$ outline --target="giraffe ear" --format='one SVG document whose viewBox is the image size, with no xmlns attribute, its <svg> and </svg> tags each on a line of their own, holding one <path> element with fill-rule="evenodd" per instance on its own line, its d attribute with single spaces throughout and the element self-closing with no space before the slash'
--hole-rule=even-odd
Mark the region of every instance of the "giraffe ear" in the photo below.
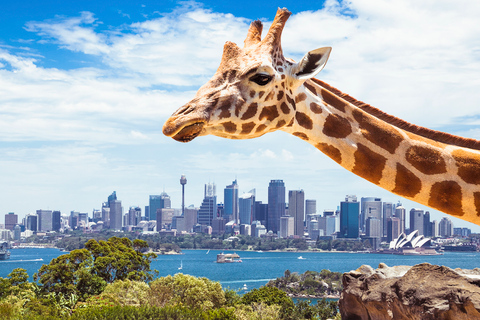
<svg viewBox="0 0 480 320">
<path fill-rule="evenodd" d="M 331 47 L 325 47 L 317 49 L 308 52 L 294 68 L 294 72 L 293 73 L 298 79 L 305 80 L 313 77 L 321 71 L 324 67 L 329 57 L 331 51 Z"/>
</svg>

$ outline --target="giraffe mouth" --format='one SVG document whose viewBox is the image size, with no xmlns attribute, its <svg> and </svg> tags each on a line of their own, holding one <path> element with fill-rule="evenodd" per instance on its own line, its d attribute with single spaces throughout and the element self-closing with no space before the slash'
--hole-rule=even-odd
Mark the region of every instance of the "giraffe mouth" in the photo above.
<svg viewBox="0 0 480 320">
<path fill-rule="evenodd" d="M 197 122 L 192 124 L 191 124 L 182 128 L 179 132 L 175 134 L 172 138 L 180 142 L 188 142 L 192 140 L 198 136 L 201 132 L 205 123 L 203 122 Z"/>
</svg>

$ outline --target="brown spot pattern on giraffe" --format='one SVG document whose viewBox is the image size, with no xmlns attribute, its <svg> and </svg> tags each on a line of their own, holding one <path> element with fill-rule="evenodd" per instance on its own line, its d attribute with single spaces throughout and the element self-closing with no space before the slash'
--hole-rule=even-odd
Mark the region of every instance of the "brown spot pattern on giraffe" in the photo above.
<svg viewBox="0 0 480 320">
<path fill-rule="evenodd" d="M 273 106 L 264 106 L 259 116 L 259 119 L 260 121 L 264 119 L 269 120 L 267 121 L 272 121 L 278 117 L 279 115 L 277 108 L 274 104 Z"/>
<path fill-rule="evenodd" d="M 261 97 L 266 93 L 264 91 L 260 91 L 259 94 L 259 98 L 263 98 Z"/>
<path fill-rule="evenodd" d="M 295 103 L 298 103 L 302 101 L 306 100 L 307 97 L 305 93 L 301 92 L 303 93 L 298 94 L 295 98 Z"/>
<path fill-rule="evenodd" d="M 242 132 L 241 130 L 240 134 L 248 134 L 252 131 L 256 124 L 254 123 L 256 122 L 248 122 L 250 123 L 246 123 L 242 124 Z"/>
<path fill-rule="evenodd" d="M 257 103 L 254 103 L 250 104 L 244 114 L 242 115 L 241 120 L 246 120 L 251 118 L 255 116 L 257 112 L 258 108 L 258 107 Z"/>
<path fill-rule="evenodd" d="M 460 185 L 454 181 L 441 181 L 443 182 L 438 182 L 433 185 L 430 191 L 430 197 L 428 203 L 429 206 L 439 210 L 446 213 L 458 216 L 462 216 L 464 213 L 462 209 L 462 193 Z"/>
<path fill-rule="evenodd" d="M 274 91 L 270 91 L 272 92 L 268 92 L 270 93 L 266 96 L 264 101 L 268 101 L 272 99 L 275 93 Z"/>
<path fill-rule="evenodd" d="M 290 110 L 285 102 L 282 102 L 280 106 L 280 108 L 284 114 L 289 114 L 290 112 Z"/>
<path fill-rule="evenodd" d="M 476 185 L 480 184 L 480 157 L 469 152 L 460 149 L 452 152 L 452 155 L 456 162 L 458 169 L 458 175 L 466 182 L 470 184 L 476 184 Z"/>
<path fill-rule="evenodd" d="M 261 132 L 262 132 L 266 129 L 266 125 L 262 124 L 258 126 L 256 130 L 256 133 Z"/>
<path fill-rule="evenodd" d="M 311 85 L 307 82 L 305 82 L 304 85 L 308 90 L 312 92 L 312 94 L 317 95 L 317 92 L 315 87 Z"/>
<path fill-rule="evenodd" d="M 371 142 L 393 154 L 403 140 L 403 137 L 397 132 L 393 129 L 385 125 L 378 120 L 373 117 L 369 116 L 364 112 L 359 110 L 354 110 L 353 115 L 362 130 L 362 134 L 365 138 Z"/>
<path fill-rule="evenodd" d="M 232 122 L 224 122 L 223 124 L 222 122 L 223 128 L 224 126 L 226 132 L 231 133 L 235 133 L 237 129 L 236 124 Z"/>
<path fill-rule="evenodd" d="M 340 150 L 333 146 L 326 143 L 318 143 L 315 147 L 328 156 L 336 162 L 340 164 L 341 164 L 342 160 L 342 158 Z"/>
<path fill-rule="evenodd" d="M 238 99 L 236 102 L 235 109 L 235 113 L 236 117 L 238 117 L 242 108 L 245 103 L 245 100 L 241 99 Z"/>
<path fill-rule="evenodd" d="M 295 116 L 298 123 L 301 126 L 308 130 L 311 130 L 313 127 L 313 122 L 309 116 L 304 113 L 300 112 L 296 112 Z"/>
<path fill-rule="evenodd" d="M 322 132 L 326 135 L 330 137 L 339 138 L 344 138 L 348 136 L 352 131 L 351 125 L 348 120 L 344 118 L 334 114 L 330 114 L 326 118 Z"/>
<path fill-rule="evenodd" d="M 305 133 L 299 132 L 296 132 L 292 133 L 293 135 L 298 137 L 306 141 L 310 140 L 309 139 L 308 137 Z"/>
<path fill-rule="evenodd" d="M 361 143 L 357 143 L 357 149 L 354 154 L 355 163 L 352 172 L 360 176 L 373 183 L 378 185 L 382 177 L 382 173 L 386 163 L 386 158 L 381 155 L 374 152 Z"/>
<path fill-rule="evenodd" d="M 282 90 L 278 92 L 277 97 L 277 101 L 279 101 L 283 98 L 284 92 L 283 90 Z"/>
<path fill-rule="evenodd" d="M 422 183 L 420 179 L 404 166 L 399 163 L 398 162 L 396 167 L 395 188 L 392 192 L 399 195 L 407 197 L 413 197 L 420 192 L 422 187 Z"/>
<path fill-rule="evenodd" d="M 322 112 L 322 108 L 317 103 L 313 102 L 311 103 L 310 104 L 310 108 L 313 113 L 317 114 L 321 114 Z"/>
<path fill-rule="evenodd" d="M 233 97 L 228 97 L 228 98 L 220 102 L 220 106 L 217 108 L 221 111 L 219 115 L 219 119 L 229 118 L 231 114 L 230 111 L 231 106 L 233 102 Z"/>
<path fill-rule="evenodd" d="M 346 102 L 341 99 L 330 92 L 326 90 L 321 90 L 321 94 L 323 98 L 324 101 L 328 104 L 342 112 L 345 112 Z"/>
<path fill-rule="evenodd" d="M 255 95 L 257 93 L 253 90 L 251 90 L 250 92 L 250 96 L 252 99 Z"/>
<path fill-rule="evenodd" d="M 284 120 L 279 120 L 277 123 L 276 127 L 277 129 L 284 126 L 286 123 L 286 121 Z"/>
<path fill-rule="evenodd" d="M 477 216 L 480 216 L 480 192 L 475 192 L 474 195 L 474 203 L 476 210 Z"/>
<path fill-rule="evenodd" d="M 294 100 L 288 95 L 286 95 L 287 102 L 291 105 L 294 110 L 296 110 L 296 105 Z"/>
<path fill-rule="evenodd" d="M 418 170 L 423 173 L 429 175 L 445 173 L 447 172 L 446 164 L 439 151 L 434 149 L 421 146 L 411 146 L 406 152 L 406 160 L 413 166 Z"/>
</svg>

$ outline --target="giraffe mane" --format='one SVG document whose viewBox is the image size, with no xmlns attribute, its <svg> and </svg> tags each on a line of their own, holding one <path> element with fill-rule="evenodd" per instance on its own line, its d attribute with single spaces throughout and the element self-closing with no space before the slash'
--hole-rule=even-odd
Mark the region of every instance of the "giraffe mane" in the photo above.
<svg viewBox="0 0 480 320">
<path fill-rule="evenodd" d="M 370 105 L 356 99 L 347 94 L 344 93 L 323 81 L 313 78 L 311 80 L 325 89 L 330 91 L 330 92 L 377 118 L 401 129 L 417 135 L 443 143 L 471 149 L 480 150 L 480 141 L 475 139 L 462 137 L 443 132 L 430 129 L 412 124 L 406 121 L 386 113 Z"/>
</svg>

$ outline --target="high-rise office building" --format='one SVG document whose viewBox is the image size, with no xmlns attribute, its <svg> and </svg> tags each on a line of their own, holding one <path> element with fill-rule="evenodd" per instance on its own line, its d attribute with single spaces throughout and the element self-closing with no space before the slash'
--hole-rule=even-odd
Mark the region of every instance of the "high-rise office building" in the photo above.
<svg viewBox="0 0 480 320">
<path fill-rule="evenodd" d="M 388 219 L 394 216 L 394 208 L 392 203 L 390 202 L 384 202 L 383 205 L 383 213 L 381 221 L 382 221 L 383 227 L 383 233 L 382 237 L 387 237 L 387 223 Z"/>
<path fill-rule="evenodd" d="M 400 219 L 396 217 L 392 217 L 387 219 L 387 240 L 388 242 L 392 241 L 397 238 L 401 234 L 400 229 Z"/>
<path fill-rule="evenodd" d="M 378 218 L 381 222 L 383 213 L 382 206 L 382 202 L 381 198 L 371 197 L 361 197 L 361 206 L 360 227 L 363 233 L 366 231 L 366 220 L 370 217 Z M 382 229 L 382 235 L 383 233 L 383 224 Z"/>
<path fill-rule="evenodd" d="M 18 223 L 18 215 L 13 212 L 9 212 L 8 214 L 5 214 L 5 229 L 13 231 L 16 224 L 17 225 Z"/>
<path fill-rule="evenodd" d="M 37 230 L 40 232 L 48 232 L 52 231 L 52 210 L 37 210 L 36 212 L 38 219 L 38 225 Z"/>
<path fill-rule="evenodd" d="M 29 230 L 34 231 L 32 232 L 37 232 L 37 215 L 29 214 L 26 217 L 26 229 Z"/>
<path fill-rule="evenodd" d="M 61 212 L 57 210 L 52 212 L 52 231 L 59 232 L 61 227 Z"/>
<path fill-rule="evenodd" d="M 110 226 L 110 210 L 108 201 L 102 203 L 102 214 L 103 228 L 108 229 Z M 73 228 L 71 225 L 69 226 Z"/>
<path fill-rule="evenodd" d="M 315 214 L 317 210 L 316 207 L 316 200 L 308 199 L 306 199 L 305 202 L 305 216 L 309 215 L 310 214 Z"/>
<path fill-rule="evenodd" d="M 239 204 L 238 185 L 237 180 L 234 180 L 231 185 L 226 186 L 224 190 L 224 213 L 225 217 L 229 220 L 234 220 L 237 224 L 239 219 L 238 215 L 239 209 Z"/>
<path fill-rule="evenodd" d="M 267 220 L 268 212 L 268 204 L 265 204 L 260 201 L 256 201 L 255 203 L 254 212 L 254 221 L 258 221 L 261 223 L 259 224 L 265 225 Z"/>
<path fill-rule="evenodd" d="M 414 208 L 410 210 L 410 223 L 409 221 L 410 229 L 410 233 L 416 230 L 418 230 L 418 234 L 420 235 L 424 235 L 424 211 L 421 209 L 416 209 Z"/>
<path fill-rule="evenodd" d="M 280 217 L 280 224 L 279 237 L 282 238 L 287 238 L 294 235 L 294 228 L 295 224 L 294 217 L 285 215 L 287 216 L 284 216 Z"/>
<path fill-rule="evenodd" d="M 400 221 L 400 233 L 405 233 L 406 219 L 406 209 L 402 206 L 400 205 L 395 208 L 395 212 L 394 216 L 398 218 Z"/>
<path fill-rule="evenodd" d="M 149 214 L 148 219 L 153 221 L 156 220 L 157 209 L 158 209 L 162 208 L 162 204 L 161 195 L 150 195 L 149 198 Z"/>
<path fill-rule="evenodd" d="M 171 207 L 171 199 L 169 195 L 165 192 L 162 192 L 160 195 L 160 205 L 162 209 L 170 209 Z M 158 211 L 158 208 L 157 209 Z"/>
<path fill-rule="evenodd" d="M 442 237 L 451 237 L 453 234 L 453 225 L 450 219 L 446 217 L 445 217 L 441 219 L 438 225 L 439 232 L 439 236 Z"/>
<path fill-rule="evenodd" d="M 255 189 L 254 189 L 249 192 L 244 194 L 239 197 L 239 216 L 240 224 L 246 224 L 250 225 L 254 220 L 255 212 L 254 213 L 255 207 Z"/>
<path fill-rule="evenodd" d="M 427 237 L 431 237 L 432 235 L 432 229 L 430 219 L 430 212 L 428 211 L 426 211 L 424 215 L 424 236 Z"/>
<path fill-rule="evenodd" d="M 305 194 L 303 190 L 289 190 L 289 204 L 288 209 L 289 215 L 294 218 L 294 235 L 298 236 L 303 237 L 304 233 L 305 209 Z"/>
<path fill-rule="evenodd" d="M 286 205 L 285 198 L 285 185 L 283 180 L 271 180 L 269 184 L 268 191 L 268 206 L 267 223 L 266 227 L 268 231 L 272 231 L 274 233 L 278 233 L 280 225 L 280 217 L 285 215 L 285 209 Z"/>
<path fill-rule="evenodd" d="M 198 224 L 202 225 L 211 226 L 213 220 L 216 216 L 217 210 L 216 189 L 215 184 L 211 183 L 205 184 L 204 197 L 203 201 L 198 211 Z"/>
<path fill-rule="evenodd" d="M 367 218 L 366 225 L 366 236 L 370 238 L 381 238 L 382 235 L 381 230 L 381 223 L 380 219 L 371 216 Z"/>
<path fill-rule="evenodd" d="M 339 237 L 344 238 L 359 238 L 359 224 L 360 204 L 357 200 L 357 196 L 349 196 L 347 195 L 344 201 L 340 203 L 340 232 Z"/>
<path fill-rule="evenodd" d="M 108 198 L 108 205 L 110 209 L 109 215 L 110 219 L 110 229 L 119 230 L 123 229 L 122 228 L 123 217 L 121 201 L 117 199 L 116 191 L 114 191 Z"/>
<path fill-rule="evenodd" d="M 129 208 L 129 210 L 127 218 L 127 224 L 125 225 L 132 226 L 136 226 L 141 220 L 141 208 L 137 206 L 133 206 Z"/>
</svg>

